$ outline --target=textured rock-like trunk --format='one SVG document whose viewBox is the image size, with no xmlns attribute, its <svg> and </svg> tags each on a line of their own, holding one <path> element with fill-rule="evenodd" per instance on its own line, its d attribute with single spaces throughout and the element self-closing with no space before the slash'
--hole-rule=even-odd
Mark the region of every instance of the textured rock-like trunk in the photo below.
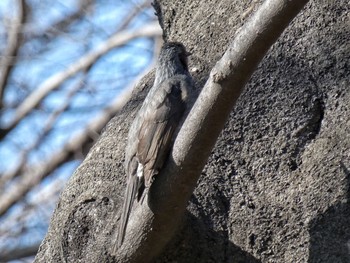
<svg viewBox="0 0 350 263">
<path fill-rule="evenodd" d="M 203 172 L 188 207 L 183 226 L 177 235 L 164 251 L 158 262 L 350 262 L 350 144 L 349 29 L 350 23 L 348 2 L 344 0 L 334 1 L 311 1 L 272 48 L 254 75 L 237 104 Z M 62 195 L 51 222 L 49 231 L 36 258 L 38 262 L 114 262 L 109 253 L 114 214 L 121 205 L 124 192 L 125 177 L 122 163 L 127 130 L 137 108 L 146 94 L 151 77 L 146 77 L 135 92 L 134 96 L 121 113 L 110 122 L 104 133 L 72 177 Z M 221 56 L 247 16 L 247 10 L 255 11 L 251 1 L 160 1 L 166 38 L 182 42 L 192 53 L 190 67 L 199 87 L 203 85 L 212 67 Z"/>
</svg>

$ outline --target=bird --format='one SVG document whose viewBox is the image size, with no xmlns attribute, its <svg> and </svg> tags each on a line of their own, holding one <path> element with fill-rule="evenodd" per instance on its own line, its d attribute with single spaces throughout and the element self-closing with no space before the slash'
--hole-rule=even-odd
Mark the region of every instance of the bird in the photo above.
<svg viewBox="0 0 350 263">
<path fill-rule="evenodd" d="M 178 42 L 166 42 L 161 48 L 156 66 L 156 71 L 154 83 L 147 95 L 132 124 L 129 130 L 127 144 L 125 151 L 125 170 L 127 177 L 127 185 L 120 220 L 117 236 L 113 249 L 114 254 L 123 243 L 130 214 L 135 200 L 141 203 L 144 197 L 156 176 L 162 168 L 165 161 L 168 156 L 188 103 L 191 94 L 193 90 L 193 81 L 188 69 L 188 56 L 189 54 L 183 44 Z"/>
</svg>

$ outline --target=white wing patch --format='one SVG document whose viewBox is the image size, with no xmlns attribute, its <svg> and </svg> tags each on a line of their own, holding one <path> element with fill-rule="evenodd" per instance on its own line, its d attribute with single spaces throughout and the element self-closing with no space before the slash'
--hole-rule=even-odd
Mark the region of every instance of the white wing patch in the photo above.
<svg viewBox="0 0 350 263">
<path fill-rule="evenodd" d="M 142 178 L 144 173 L 144 168 L 143 164 L 139 163 L 138 162 L 137 172 L 137 176 L 140 178 Z"/>
</svg>

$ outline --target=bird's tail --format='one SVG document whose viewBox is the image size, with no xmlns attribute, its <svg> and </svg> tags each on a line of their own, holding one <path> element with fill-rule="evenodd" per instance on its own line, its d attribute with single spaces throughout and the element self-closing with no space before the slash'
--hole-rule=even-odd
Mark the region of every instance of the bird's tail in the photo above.
<svg viewBox="0 0 350 263">
<path fill-rule="evenodd" d="M 121 215 L 120 220 L 119 228 L 117 234 L 112 250 L 112 254 L 114 254 L 115 255 L 117 251 L 122 244 L 124 240 L 126 230 L 128 221 L 133 204 L 133 203 L 138 192 L 140 178 L 136 176 L 131 176 L 129 177 L 129 181 L 127 184 L 126 192 Z"/>
</svg>

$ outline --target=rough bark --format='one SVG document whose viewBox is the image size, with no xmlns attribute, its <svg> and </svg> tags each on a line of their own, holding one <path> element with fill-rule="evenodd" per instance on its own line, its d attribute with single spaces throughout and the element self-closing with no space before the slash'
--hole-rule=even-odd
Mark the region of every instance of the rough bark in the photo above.
<svg viewBox="0 0 350 263">
<path fill-rule="evenodd" d="M 350 258 L 350 209 L 349 205 L 350 191 L 350 133 L 349 48 L 349 9 L 346 0 L 334 1 L 312 1 L 296 19 L 269 52 L 255 73 L 238 102 L 203 172 L 189 204 L 182 228 L 160 257 L 157 262 L 348 262 Z M 114 262 L 108 251 L 110 235 L 117 225 L 112 222 L 115 213 L 121 206 L 125 181 L 123 166 L 123 155 L 128 127 L 151 82 L 151 76 L 147 76 L 136 90 L 133 98 L 109 124 L 104 133 L 72 177 L 62 194 L 48 231 L 35 261 L 43 262 Z M 163 21 L 166 38 L 183 42 L 193 54 L 189 64 L 198 86 L 202 86 L 208 77 L 209 72 L 235 35 L 252 3 L 244 1 L 184 1 L 160 1 L 163 13 Z"/>
</svg>

